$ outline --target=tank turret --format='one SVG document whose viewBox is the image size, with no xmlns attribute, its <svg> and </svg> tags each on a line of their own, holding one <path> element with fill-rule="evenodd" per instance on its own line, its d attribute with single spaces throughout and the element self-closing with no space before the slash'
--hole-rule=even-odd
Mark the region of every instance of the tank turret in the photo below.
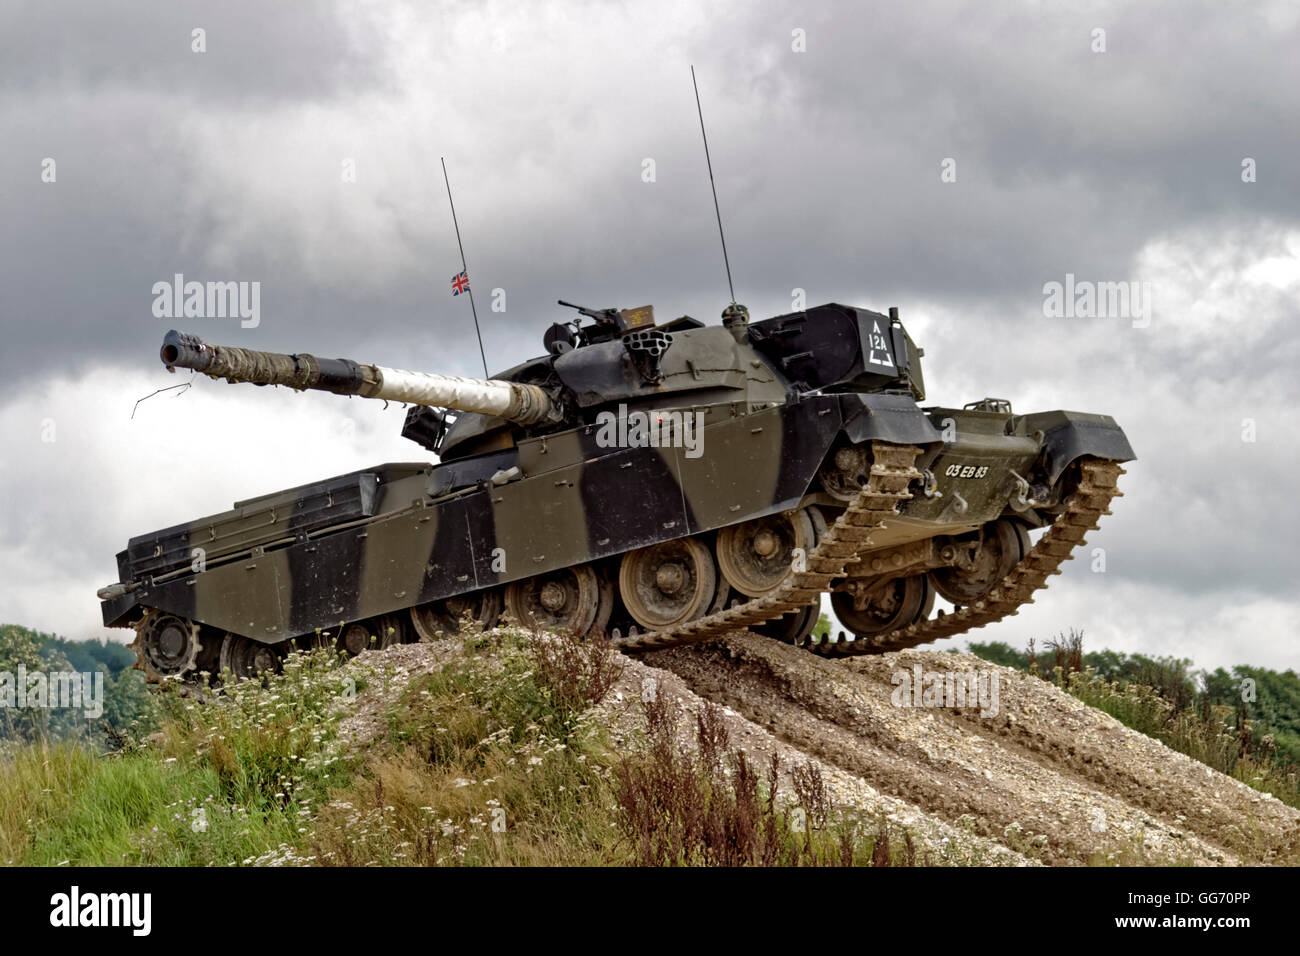
<svg viewBox="0 0 1300 956">
<path fill-rule="evenodd" d="M 629 309 L 591 309 L 560 301 L 588 318 L 553 324 L 542 339 L 547 353 L 488 379 L 465 378 L 299 354 L 282 354 L 205 343 L 197 336 L 172 330 L 164 339 L 160 357 L 170 370 L 182 366 L 225 381 L 319 390 L 413 404 L 402 434 L 450 461 L 512 444 L 518 436 L 586 424 L 603 409 L 623 407 L 646 410 L 740 402 L 748 409 L 769 407 L 810 392 L 898 392 L 918 400 L 925 397 L 918 350 L 891 309 L 890 315 L 831 303 L 751 324 L 746 307 L 733 304 L 724 312 L 722 326 L 709 326 L 687 315 L 656 325 L 652 306 Z"/>
</svg>

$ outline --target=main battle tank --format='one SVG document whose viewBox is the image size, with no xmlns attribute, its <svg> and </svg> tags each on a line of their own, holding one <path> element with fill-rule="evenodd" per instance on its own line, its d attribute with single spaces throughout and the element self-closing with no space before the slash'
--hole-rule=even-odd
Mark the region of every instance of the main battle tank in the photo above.
<svg viewBox="0 0 1300 956">
<path fill-rule="evenodd" d="M 291 647 L 336 646 L 351 652 L 455 632 L 467 616 L 493 626 L 505 611 L 524 626 L 607 633 L 622 650 L 653 650 L 748 628 L 830 657 L 907 648 L 997 621 L 1028 601 L 1105 513 L 1132 448 L 1108 416 L 1056 410 L 1017 415 L 1006 401 L 987 398 L 959 408 L 925 407 L 921 355 L 896 314 L 830 304 L 751 323 L 743 306 L 732 305 L 714 327 L 687 316 L 656 325 L 652 308 L 590 311 L 546 331 L 546 354 L 484 381 L 208 344 L 192 335 L 169 331 L 161 349 L 162 362 L 222 379 L 411 403 L 402 434 L 437 455 L 438 462 L 390 463 L 240 502 L 228 511 L 132 539 L 117 557 L 119 582 L 99 591 L 105 625 L 135 628 L 139 666 L 153 679 L 229 673 L 240 679 L 274 667 Z M 824 592 L 851 638 L 810 640 Z M 937 593 L 952 603 L 955 611 L 930 617 Z"/>
</svg>

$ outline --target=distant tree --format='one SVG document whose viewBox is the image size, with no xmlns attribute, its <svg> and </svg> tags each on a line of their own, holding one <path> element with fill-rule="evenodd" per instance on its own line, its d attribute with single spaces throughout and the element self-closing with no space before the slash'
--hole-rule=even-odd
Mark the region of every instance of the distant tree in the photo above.
<svg viewBox="0 0 1300 956">
<path fill-rule="evenodd" d="M 99 640 L 74 641 L 15 625 L 2 625 L 0 629 L 0 674 L 8 674 L 11 682 L 16 682 L 18 666 L 22 665 L 29 674 L 40 671 L 47 675 L 65 672 L 94 675 L 102 673 L 103 711 L 97 718 L 89 717 L 85 708 L 36 708 L 0 707 L 0 739 L 22 742 L 42 740 L 76 741 L 97 749 L 103 749 L 111 736 L 128 732 L 139 720 L 152 720 L 154 702 L 141 673 L 129 668 L 136 658 L 129 649 L 118 643 Z M 104 727 L 113 732 L 105 735 Z"/>
<path fill-rule="evenodd" d="M 39 637 L 35 632 L 15 625 L 0 625 L 0 671 L 14 671 L 19 664 L 32 668 L 40 668 L 42 660 Z"/>
<path fill-rule="evenodd" d="M 135 660 L 135 655 L 125 644 L 98 639 L 75 641 L 50 635 L 42 635 L 41 647 L 43 651 L 56 651 L 62 654 L 69 662 L 75 671 L 84 672 L 96 670 L 102 665 L 111 673 L 115 675 L 131 667 Z"/>
<path fill-rule="evenodd" d="M 0 674 L 14 700 L 0 700 L 0 735 L 9 740 L 30 741 L 44 737 L 48 723 L 48 713 L 42 710 L 17 706 L 18 699 L 26 689 L 18 686 L 18 671 L 21 666 L 26 671 L 41 671 L 45 665 L 45 659 L 41 654 L 39 636 L 28 629 L 13 625 L 2 625 L 0 629 Z"/>
<path fill-rule="evenodd" d="M 985 642 L 970 641 L 968 646 L 971 653 L 992 663 L 1028 671 L 1028 656 L 1025 652 L 1017 651 L 1009 645 L 1001 641 Z"/>
<path fill-rule="evenodd" d="M 1240 735 L 1256 741 L 1270 735 L 1278 763 L 1285 765 L 1300 765 L 1300 677 L 1293 669 L 1284 672 L 1238 664 L 1229 671 L 1221 667 L 1211 671 L 1196 671 L 1190 658 L 1154 657 L 1107 650 L 1085 652 L 1083 664 L 1112 684 L 1150 686 L 1180 711 L 1192 709 L 1208 721 L 1215 708 L 1229 707 L 1234 715 L 1229 725 Z M 968 644 L 970 652 L 993 663 L 1030 671 L 1030 653 L 1017 650 L 1002 642 L 972 642 Z M 1045 669 L 1040 656 L 1040 676 L 1051 676 L 1052 658 L 1047 658 Z M 1046 647 L 1054 646 L 1049 638 Z"/>
</svg>

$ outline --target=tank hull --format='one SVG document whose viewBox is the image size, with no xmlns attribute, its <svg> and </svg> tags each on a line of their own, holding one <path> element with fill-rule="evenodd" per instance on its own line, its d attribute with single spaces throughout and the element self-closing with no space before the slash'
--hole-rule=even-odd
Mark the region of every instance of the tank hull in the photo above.
<svg viewBox="0 0 1300 956">
<path fill-rule="evenodd" d="M 1109 417 L 1059 411 L 1020 416 L 994 411 L 922 408 L 906 396 L 876 393 L 813 394 L 785 404 L 749 410 L 742 402 L 673 410 L 701 414 L 698 447 L 628 447 L 611 443 L 596 423 L 525 440 L 508 456 L 495 458 L 476 474 L 466 464 L 389 464 L 237 504 L 234 510 L 133 540 L 119 558 L 122 589 L 102 602 L 106 626 L 133 626 L 148 608 L 196 623 L 209 631 L 276 645 L 348 624 L 594 562 L 608 564 L 631 551 L 686 537 L 708 537 L 720 529 L 816 504 L 833 516 L 838 503 L 819 478 L 840 452 L 881 440 L 914 446 L 923 482 L 871 538 L 872 552 L 973 531 L 1008 514 L 1032 527 L 1050 520 L 1046 511 L 1023 503 L 1029 481 L 1053 485 L 1074 460 L 1091 456 L 1120 462 L 1134 457 L 1122 432 Z"/>
</svg>

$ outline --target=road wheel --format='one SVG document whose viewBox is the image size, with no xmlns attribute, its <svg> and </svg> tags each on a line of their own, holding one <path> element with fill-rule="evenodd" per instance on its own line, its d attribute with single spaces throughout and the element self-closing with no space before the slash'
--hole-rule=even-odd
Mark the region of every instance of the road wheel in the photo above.
<svg viewBox="0 0 1300 956">
<path fill-rule="evenodd" d="M 467 617 L 478 624 L 484 630 L 489 630 L 497 626 L 503 606 L 502 591 L 496 587 L 431 602 L 410 609 L 409 614 L 415 632 L 422 641 L 434 641 L 440 636 L 456 636 L 460 634 L 462 623 Z"/>
<path fill-rule="evenodd" d="M 804 645 L 815 628 L 820 616 L 820 601 L 793 612 L 788 613 L 774 620 L 765 622 L 754 627 L 754 631 L 777 640 L 797 646 Z"/>
<path fill-rule="evenodd" d="M 132 645 L 147 675 L 155 680 L 185 675 L 194 669 L 203 650 L 203 643 L 200 639 L 200 626 L 192 621 L 151 609 L 137 627 L 137 638 Z"/>
<path fill-rule="evenodd" d="M 981 599 L 1002 581 L 1031 548 L 1028 533 L 1024 525 L 1012 519 L 1002 518 L 983 526 L 982 544 L 970 564 L 965 567 L 946 567 L 931 571 L 929 575 L 935 588 L 941 596 L 956 605 L 967 606 Z"/>
<path fill-rule="evenodd" d="M 366 650 L 382 650 L 403 642 L 403 622 L 398 615 L 384 615 L 377 618 L 372 618 L 354 622 L 343 627 L 337 641 L 337 647 L 351 656 L 355 656 Z"/>
<path fill-rule="evenodd" d="M 549 572 L 507 585 L 505 592 L 505 607 L 522 627 L 540 629 L 562 629 L 583 637 L 598 624 L 604 628 L 612 603 L 601 583 L 600 575 L 589 564 Z M 603 610 L 606 615 L 606 621 L 597 621 Z"/>
<path fill-rule="evenodd" d="M 911 577 L 894 579 L 870 597 L 864 606 L 858 608 L 854 593 L 847 591 L 836 591 L 831 594 L 832 607 L 841 624 L 859 639 L 868 639 L 891 632 L 927 618 L 934 604 L 935 592 L 926 574 L 919 574 Z"/>
<path fill-rule="evenodd" d="M 236 680 L 246 680 L 274 673 L 279 669 L 284 654 L 278 646 L 264 644 L 239 635 L 228 633 L 223 639 L 219 659 L 220 669 L 223 674 L 229 674 Z"/>
<path fill-rule="evenodd" d="M 718 533 L 716 547 L 718 565 L 724 577 L 731 587 L 749 597 L 759 597 L 778 587 L 790 572 L 794 549 L 802 548 L 806 554 L 815 546 L 816 533 L 813 518 L 808 509 L 798 509 L 792 512 L 775 514 L 755 519 L 721 529 Z"/>
<path fill-rule="evenodd" d="M 662 630 L 695 620 L 713 609 L 718 595 L 717 572 L 713 557 L 706 546 L 694 538 L 684 538 L 652 545 L 630 552 L 623 557 L 619 573 L 619 592 L 626 610 L 639 625 L 650 630 Z"/>
</svg>

